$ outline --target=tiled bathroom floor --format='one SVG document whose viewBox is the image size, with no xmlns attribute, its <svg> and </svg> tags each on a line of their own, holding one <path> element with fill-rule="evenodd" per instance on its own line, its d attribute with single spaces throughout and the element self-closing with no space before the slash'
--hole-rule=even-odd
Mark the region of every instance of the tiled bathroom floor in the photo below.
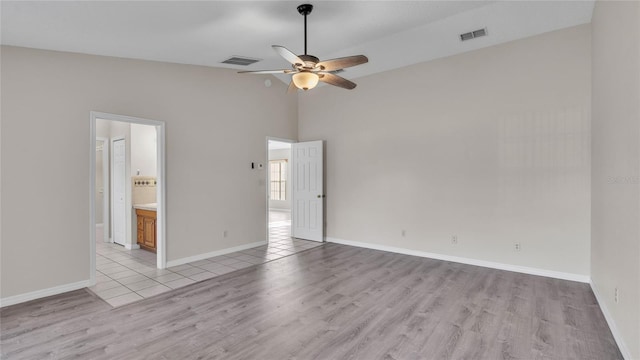
<svg viewBox="0 0 640 360">
<path fill-rule="evenodd" d="M 295 239 L 290 237 L 290 222 L 288 213 L 280 212 L 270 213 L 269 234 L 269 244 L 262 246 L 165 269 L 156 269 L 156 254 L 143 250 L 128 250 L 119 245 L 96 241 L 96 285 L 89 289 L 112 306 L 117 307 L 145 298 L 240 269 L 285 257 L 321 245 L 317 242 Z M 100 234 L 96 239 L 103 239 Z"/>
</svg>

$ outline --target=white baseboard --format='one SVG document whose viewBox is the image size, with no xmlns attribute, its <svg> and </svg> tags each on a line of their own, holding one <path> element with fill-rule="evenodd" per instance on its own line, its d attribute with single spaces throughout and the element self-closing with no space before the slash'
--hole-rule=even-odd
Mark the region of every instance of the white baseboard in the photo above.
<svg viewBox="0 0 640 360">
<path fill-rule="evenodd" d="M 84 280 L 77 282 L 63 285 L 31 292 L 12 296 L 0 299 L 0 307 L 3 307 L 17 304 L 41 298 L 46 297 L 84 288 L 90 286 L 90 280 Z"/>
<path fill-rule="evenodd" d="M 631 354 L 619 331 L 613 318 L 597 289 L 591 280 L 590 285 L 592 290 L 595 296 L 599 306 L 605 318 L 619 349 L 623 356 L 627 360 L 632 360 Z"/>
<path fill-rule="evenodd" d="M 326 237 L 326 241 L 329 242 L 384 251 L 429 258 L 440 260 L 460 263 L 477 266 L 522 273 L 585 283 L 590 283 L 590 277 L 586 275 L 575 274 L 535 268 L 521 266 L 488 261 L 460 257 L 440 254 L 427 252 L 397 247 L 346 240 L 330 237 Z"/>
<path fill-rule="evenodd" d="M 180 265 L 213 257 L 223 255 L 256 247 L 260 246 L 267 245 L 267 240 L 242 245 L 230 248 L 223 249 L 207 253 L 200 254 L 192 256 L 174 260 L 167 261 L 166 267 L 171 267 Z"/>
<path fill-rule="evenodd" d="M 124 247 L 129 250 L 140 249 L 140 246 L 137 244 L 124 244 Z"/>
</svg>

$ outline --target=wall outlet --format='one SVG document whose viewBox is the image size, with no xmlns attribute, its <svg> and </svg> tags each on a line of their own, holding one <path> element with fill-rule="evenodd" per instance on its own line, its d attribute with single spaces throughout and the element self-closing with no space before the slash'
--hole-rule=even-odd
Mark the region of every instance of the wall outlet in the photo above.
<svg viewBox="0 0 640 360">
<path fill-rule="evenodd" d="M 228 235 L 228 231 L 226 230 L 224 230 L 222 234 L 225 239 Z"/>
<path fill-rule="evenodd" d="M 614 302 L 617 304 L 619 301 L 619 291 L 617 287 L 614 290 Z"/>
<path fill-rule="evenodd" d="M 406 236 L 406 230 L 402 229 L 404 230 L 401 230 L 401 236 L 404 237 Z"/>
<path fill-rule="evenodd" d="M 515 243 L 514 246 L 515 251 L 520 251 L 521 249 L 521 244 L 519 243 Z"/>
<path fill-rule="evenodd" d="M 458 239 L 457 235 L 452 235 L 451 239 L 451 243 L 454 245 L 457 245 L 458 243 Z"/>
</svg>

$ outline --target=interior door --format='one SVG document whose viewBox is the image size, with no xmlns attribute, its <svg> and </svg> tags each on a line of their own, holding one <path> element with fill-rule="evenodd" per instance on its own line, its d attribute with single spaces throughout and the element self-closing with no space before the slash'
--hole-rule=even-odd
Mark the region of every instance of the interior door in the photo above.
<svg viewBox="0 0 640 360">
<path fill-rule="evenodd" d="M 323 141 L 292 143 L 291 161 L 292 189 L 292 236 L 296 238 L 323 242 L 323 231 L 324 227 L 323 214 L 324 197 L 323 186 Z"/>
<path fill-rule="evenodd" d="M 126 145 L 124 139 L 113 140 L 113 217 L 112 221 L 113 225 L 113 241 L 124 246 L 126 239 L 126 216 L 125 197 L 126 179 L 125 166 L 126 168 L 125 149 Z"/>
</svg>

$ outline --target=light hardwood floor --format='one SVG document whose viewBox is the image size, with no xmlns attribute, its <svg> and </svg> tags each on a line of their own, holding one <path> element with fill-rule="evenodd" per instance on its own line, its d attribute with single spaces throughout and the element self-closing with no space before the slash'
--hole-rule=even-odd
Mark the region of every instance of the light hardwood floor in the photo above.
<svg viewBox="0 0 640 360">
<path fill-rule="evenodd" d="M 302 359 L 566 359 L 588 360 L 623 359 L 588 284 L 565 281 L 334 244 L 328 244 L 298 254 L 231 273 L 114 309 L 84 289 L 1 309 L 1 355 L 7 359 Z"/>
</svg>

